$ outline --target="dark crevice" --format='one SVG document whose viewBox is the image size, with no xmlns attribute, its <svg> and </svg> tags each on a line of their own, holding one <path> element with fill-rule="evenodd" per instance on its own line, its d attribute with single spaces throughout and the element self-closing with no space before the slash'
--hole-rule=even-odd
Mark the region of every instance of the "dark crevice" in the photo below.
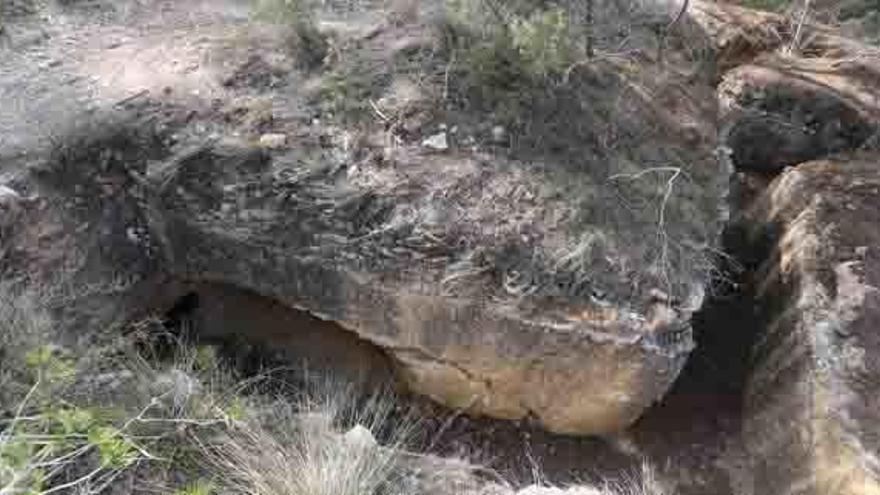
<svg viewBox="0 0 880 495">
<path fill-rule="evenodd" d="M 739 174 L 732 179 L 731 218 L 722 235 L 722 247 L 727 256 L 718 260 L 721 273 L 703 307 L 692 319 L 696 346 L 678 379 L 668 394 L 645 414 L 633 428 L 633 433 L 652 459 L 673 459 L 678 468 L 692 472 L 715 473 L 706 477 L 708 485 L 684 493 L 734 493 L 737 480 L 729 477 L 736 468 L 729 465 L 732 449 L 742 449 L 740 441 L 746 407 L 746 397 L 753 370 L 755 348 L 765 332 L 766 323 L 757 304 L 756 282 L 773 251 L 778 236 L 774 228 L 757 226 L 745 219 L 746 209 L 764 189 L 748 181 L 766 184 L 773 178 L 743 177 Z"/>
<path fill-rule="evenodd" d="M 334 376 L 346 381 L 376 385 L 391 385 L 394 381 L 391 362 L 383 350 L 334 322 L 322 320 L 304 311 L 291 308 L 277 301 L 243 289 L 220 284 L 191 284 L 192 288 L 173 303 L 163 316 L 163 326 L 173 341 L 183 340 L 216 347 L 221 357 L 231 368 L 245 376 L 255 376 L 272 369 L 276 383 L 308 374 Z"/>
</svg>

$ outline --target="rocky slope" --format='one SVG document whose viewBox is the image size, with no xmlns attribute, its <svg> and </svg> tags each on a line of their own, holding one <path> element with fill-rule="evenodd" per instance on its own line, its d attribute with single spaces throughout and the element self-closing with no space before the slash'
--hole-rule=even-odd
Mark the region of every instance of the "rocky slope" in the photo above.
<svg viewBox="0 0 880 495">
<path fill-rule="evenodd" d="M 184 296 L 195 295 L 203 327 L 253 334 L 238 307 L 253 307 L 266 336 L 333 362 L 327 346 L 338 346 L 356 375 L 386 377 L 389 367 L 406 388 L 450 407 L 497 418 L 536 421 L 552 432 L 605 435 L 625 430 L 669 390 L 694 347 L 691 318 L 712 288 L 731 177 L 735 193 L 726 249 L 747 269 L 740 297 L 760 314 L 740 341 L 752 356 L 744 390 L 744 427 L 730 443 L 745 442 L 747 459 L 727 488 L 731 493 L 877 494 L 875 383 L 872 328 L 877 325 L 876 235 L 880 54 L 826 26 L 812 25 L 795 41 L 789 18 L 719 3 L 693 1 L 675 39 L 664 48 L 647 42 L 628 53 L 573 67 L 563 84 L 529 98 L 511 127 L 494 111 L 453 104 L 463 78 L 438 44 L 432 16 L 398 16 L 372 10 L 367 23 L 337 14 L 323 24 L 334 43 L 324 69 L 303 68 L 274 27 L 254 23 L 229 6 L 156 9 L 141 27 L 125 16 L 100 21 L 71 43 L 30 44 L 30 52 L 0 59 L 0 90 L 21 104 L 0 108 L 1 141 L 0 262 L 4 276 L 44 277 L 91 289 L 70 298 L 68 325 L 101 324 L 175 306 Z M 84 105 L 92 110 L 43 138 L 44 122 L 80 115 Z M 27 95 L 17 93 L 24 74 L 47 83 Z M 72 73 L 83 79 L 61 92 L 49 88 Z M 680 481 L 683 492 L 700 494 L 707 482 Z M 417 75 L 400 69 L 401 61 L 419 60 Z M 62 61 L 36 67 L 31 61 L 46 55 Z M 303 310 L 324 323 L 289 315 L 289 309 Z M 718 337 L 705 327 L 696 342 Z M 718 372 L 708 364 L 694 374 Z"/>
<path fill-rule="evenodd" d="M 97 98 L 83 97 L 97 109 L 85 125 L 62 127 L 46 155 L 36 143 L 20 160 L 33 156 L 46 210 L 31 217 L 11 241 L 12 268 L 20 270 L 38 257 L 30 226 L 48 224 L 50 216 L 63 224 L 50 243 L 77 248 L 57 255 L 58 265 L 82 262 L 73 272 L 88 279 L 107 272 L 128 280 L 174 279 L 189 283 L 214 282 L 248 290 L 337 323 L 386 351 L 405 386 L 449 406 L 505 419 L 533 418 L 554 432 L 607 433 L 625 428 L 670 387 L 692 347 L 690 316 L 700 305 L 712 270 L 711 256 L 725 212 L 726 167 L 715 155 L 711 86 L 687 80 L 678 68 L 685 56 L 671 50 L 665 66 L 601 61 L 569 75 L 569 83 L 541 100 L 535 122 L 549 126 L 521 136 L 523 140 L 555 139 L 563 152 L 533 147 L 527 152 L 456 143 L 456 136 L 437 138 L 456 122 L 465 138 L 480 138 L 473 114 L 431 111 L 432 97 L 422 95 L 406 104 L 422 109 L 417 125 L 404 113 L 406 137 L 390 134 L 381 116 L 392 115 L 411 76 L 387 71 L 384 60 L 398 58 L 436 37 L 433 20 L 417 17 L 404 24 L 382 21 L 371 31 L 333 24 L 339 44 L 354 46 L 354 57 L 378 64 L 372 77 L 393 78 L 375 97 L 375 114 L 358 129 L 335 126 L 334 115 L 304 97 L 284 97 L 311 84 L 282 46 L 269 44 L 264 29 L 238 35 L 238 45 L 229 46 L 231 28 L 207 20 L 188 31 L 155 26 L 140 34 L 112 22 L 61 54 L 68 62 L 47 71 L 76 70 L 95 83 Z M 6 115 L 10 121 L 53 102 L 52 93 L 42 93 Z M 5 154 L 12 154 L 35 137 L 19 126 Z M 251 105 L 260 98 L 272 109 L 263 123 Z M 442 79 L 427 81 L 427 92 L 441 93 Z M 110 32 L 122 42 L 102 47 Z"/>
</svg>

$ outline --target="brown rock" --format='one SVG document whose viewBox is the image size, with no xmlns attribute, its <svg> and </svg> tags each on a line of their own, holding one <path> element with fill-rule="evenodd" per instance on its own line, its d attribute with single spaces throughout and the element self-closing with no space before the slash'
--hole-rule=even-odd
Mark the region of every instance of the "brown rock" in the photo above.
<svg viewBox="0 0 880 495">
<path fill-rule="evenodd" d="M 692 0 L 688 11 L 689 17 L 704 33 L 715 53 L 717 74 L 721 74 L 734 67 L 747 63 L 761 54 L 775 50 L 784 43 L 791 22 L 783 16 L 714 1 Z"/>
<path fill-rule="evenodd" d="M 872 153 L 811 163 L 787 171 L 778 177 L 755 205 L 749 217 L 762 237 L 775 231 L 775 246 L 758 279 L 759 297 L 767 329 L 754 348 L 755 369 L 751 375 L 747 395 L 746 439 L 754 463 L 756 486 L 761 487 L 760 493 L 785 493 L 819 495 L 864 495 L 880 493 L 880 435 L 880 265 L 880 156 Z"/>
<path fill-rule="evenodd" d="M 825 59 L 794 59 L 769 55 L 728 72 L 719 88 L 722 113 L 727 123 L 724 130 L 726 144 L 732 151 L 733 162 L 737 169 L 764 172 L 770 172 L 843 151 L 856 150 L 870 142 L 880 129 L 880 101 L 875 88 L 880 80 L 880 56 L 849 60 Z"/>
<path fill-rule="evenodd" d="M 547 216 L 570 207 L 580 190 L 552 187 L 558 197 L 537 201 L 542 181 L 539 169 L 514 168 L 500 159 L 481 161 L 475 156 L 451 156 L 401 151 L 401 162 L 378 166 L 362 162 L 341 185 L 333 168 L 284 171 L 262 152 L 218 145 L 179 161 L 173 178 L 156 177 L 164 186 L 156 200 L 155 239 L 163 239 L 167 271 L 184 280 L 221 283 L 248 290 L 336 323 L 386 351 L 407 388 L 449 406 L 505 419 L 534 418 L 553 431 L 576 434 L 608 433 L 627 427 L 672 384 L 693 345 L 688 318 L 703 289 L 697 270 L 689 274 L 686 283 L 662 290 L 671 294 L 665 303 L 656 299 L 658 286 L 642 273 L 644 285 L 633 292 L 632 279 L 625 284 L 603 266 L 610 259 L 631 256 L 627 249 L 607 250 L 604 257 L 591 259 L 594 296 L 577 296 L 556 286 L 553 277 L 564 273 L 563 263 L 556 261 L 557 274 L 535 262 L 552 254 L 546 250 L 566 238 L 565 217 L 551 223 Z M 540 238 L 527 235 L 536 221 L 544 231 Z M 602 295 L 597 288 L 604 283 L 610 290 Z"/>
</svg>

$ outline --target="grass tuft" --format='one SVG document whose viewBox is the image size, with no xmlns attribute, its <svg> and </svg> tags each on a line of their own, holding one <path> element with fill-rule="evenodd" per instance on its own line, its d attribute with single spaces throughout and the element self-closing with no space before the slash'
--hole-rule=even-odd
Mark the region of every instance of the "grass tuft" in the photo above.
<svg viewBox="0 0 880 495">
<path fill-rule="evenodd" d="M 115 338 L 88 349 L 62 346 L 40 292 L 3 283 L 0 288 L 0 397 L 0 494 L 100 493 L 138 485 L 150 491 L 180 495 L 236 494 L 263 495 L 514 495 L 518 492 L 494 472 L 460 459 L 442 458 L 419 452 L 419 447 L 429 443 L 416 411 L 402 406 L 401 398 L 387 390 L 367 392 L 335 379 L 306 376 L 295 391 L 271 396 L 256 384 L 267 377 L 242 379 L 225 370 L 219 356 L 210 348 L 174 342 L 169 352 L 152 352 L 148 339 Z M 647 473 L 639 482 L 607 486 L 602 490 L 579 486 L 560 493 L 600 495 L 663 495 Z M 156 322 L 138 323 L 133 334 L 142 335 L 152 327 L 161 334 Z"/>
</svg>

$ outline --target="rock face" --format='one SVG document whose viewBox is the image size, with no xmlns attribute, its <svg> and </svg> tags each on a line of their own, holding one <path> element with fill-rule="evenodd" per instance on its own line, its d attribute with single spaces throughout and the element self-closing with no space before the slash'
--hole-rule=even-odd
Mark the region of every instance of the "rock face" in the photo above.
<svg viewBox="0 0 880 495">
<path fill-rule="evenodd" d="M 41 198 L 3 238 L 3 264 L 17 275 L 68 270 L 78 282 L 136 287 L 121 305 L 115 292 L 100 300 L 127 316 L 149 293 L 171 293 L 166 282 L 234 288 L 287 307 L 333 322 L 354 334 L 352 348 L 377 345 L 408 389 L 456 408 L 500 418 L 534 420 L 558 433 L 601 434 L 623 430 L 669 389 L 694 345 L 689 318 L 701 304 L 713 268 L 718 235 L 725 219 L 728 167 L 716 157 L 717 109 L 713 87 L 685 76 L 680 66 L 691 67 L 690 51 L 669 45 L 663 60 L 599 58 L 593 64 L 573 64 L 561 84 L 539 89 L 514 109 L 525 126 L 506 127 L 507 143 L 484 155 L 475 141 L 463 149 L 451 129 L 445 146 L 420 146 L 444 121 L 463 136 L 486 136 L 497 119 L 468 105 L 439 105 L 447 83 L 419 79 L 412 114 L 383 104 L 417 71 L 396 71 L 394 60 L 407 56 L 400 39 L 437 39 L 433 25 L 385 26 L 344 44 L 358 49 L 372 85 L 358 129 L 304 93 L 310 85 L 295 77 L 238 78 L 236 70 L 289 74 L 295 66 L 278 43 L 255 38 L 253 53 L 229 52 L 226 38 L 193 34 L 189 47 L 160 28 L 156 38 L 145 39 L 137 32 L 114 52 L 97 34 L 89 53 L 75 52 L 82 43 L 65 43 L 73 53 L 58 53 L 84 81 L 105 81 L 81 96 L 91 124 L 73 132 L 55 131 L 50 153 L 21 125 L 27 112 L 14 107 L 3 115 L 19 129 L 12 142 L 23 161 L 38 162 L 26 184 Z M 165 47 L 187 60 L 185 71 L 166 66 Z M 239 315 L 218 310 L 213 319 L 225 324 Z M 288 343 L 311 340 L 292 326 Z M 46 108 L 62 103 L 53 92 L 44 92 Z M 102 124 L 104 106 L 123 116 Z M 348 74 L 341 66 L 324 68 L 328 77 Z M 452 64 L 445 62 L 424 72 L 449 71 Z"/>
<path fill-rule="evenodd" d="M 823 45 L 827 58 L 794 59 L 776 55 L 766 55 L 728 72 L 718 89 L 723 118 L 728 122 L 723 138 L 732 153 L 732 160 L 737 169 L 764 172 L 777 172 L 783 168 L 844 151 L 858 149 L 877 136 L 880 119 L 880 101 L 875 90 L 880 77 L 880 54 L 865 47 L 861 50 L 849 49 L 840 41 L 835 51 Z M 846 53 L 863 53 L 858 57 L 846 58 Z"/>
<path fill-rule="evenodd" d="M 418 147 L 400 149 L 395 162 L 340 163 L 321 148 L 308 146 L 272 152 L 240 141 L 210 141 L 191 148 L 172 145 L 137 118 L 74 132 L 33 171 L 44 195 L 5 240 L 13 269 L 58 271 L 68 265 L 91 285 L 119 284 L 126 297 L 112 291 L 90 304 L 101 311 L 80 324 L 98 324 L 132 314 L 157 292 L 167 300 L 179 283 L 231 288 L 251 294 L 244 299 L 213 290 L 201 291 L 210 310 L 205 325 L 221 333 L 228 327 L 274 339 L 326 363 L 343 358 L 354 373 L 383 374 L 386 356 L 406 388 L 449 406 L 504 419 L 534 419 L 553 431 L 576 434 L 610 433 L 628 426 L 672 385 L 693 346 L 689 315 L 699 305 L 706 278 L 702 265 L 677 262 L 683 251 L 668 254 L 670 265 L 637 265 L 633 256 L 651 254 L 657 224 L 620 224 L 615 238 L 573 215 L 585 189 L 569 185 L 573 172 L 476 154 L 422 152 Z M 667 235 L 687 235 L 691 242 L 711 244 L 722 213 L 710 208 L 689 219 L 678 215 L 689 203 L 669 201 Z M 352 338 L 338 337 L 339 349 L 309 351 L 309 342 L 333 342 L 315 337 L 323 327 L 319 321 L 303 332 L 297 318 L 289 322 L 283 307 L 301 310 L 353 332 Z M 722 188 L 682 182 L 685 200 L 715 201 Z M 676 173 L 657 183 L 657 195 L 673 190 Z M 259 315 L 249 320 L 238 308 L 246 299 Z M 648 242 L 622 244 L 648 232 Z M 694 169 L 691 179 L 707 172 Z"/>
<path fill-rule="evenodd" d="M 877 131 L 878 101 L 862 101 L 847 94 L 846 89 L 860 91 L 861 87 L 836 88 L 821 79 L 821 75 L 828 75 L 821 69 L 822 65 L 811 61 L 812 68 L 805 68 L 783 63 L 777 59 L 768 59 L 739 67 L 727 74 L 719 90 L 729 115 L 736 115 L 736 120 L 729 130 L 726 139 L 733 153 L 732 159 L 737 169 L 764 172 L 774 172 L 786 167 L 839 152 L 858 148 Z M 836 77 L 849 86 L 857 81 L 846 77 L 845 71 L 837 71 Z"/>
<path fill-rule="evenodd" d="M 715 53 L 714 62 L 716 75 L 721 75 L 733 68 L 749 62 L 761 54 L 773 51 L 783 43 L 789 27 L 789 22 L 784 16 L 736 6 L 726 2 L 691 0 L 689 10 L 690 20 L 699 27 L 704 39 Z"/>
<path fill-rule="evenodd" d="M 755 348 L 755 367 L 748 387 L 746 437 L 755 465 L 755 482 L 763 492 L 820 495 L 864 495 L 880 493 L 880 438 L 877 433 L 880 422 L 880 343 L 877 330 L 880 326 L 880 176 L 880 155 L 863 154 L 806 163 L 779 176 L 755 205 L 748 219 L 756 226 L 754 240 L 776 239 L 769 257 L 758 278 L 762 312 L 768 327 Z"/>
<path fill-rule="evenodd" d="M 234 355 L 247 358 L 246 347 L 255 346 L 252 350 L 263 356 L 273 353 L 278 362 L 305 367 L 308 373 L 333 375 L 352 383 L 391 383 L 393 379 L 387 358 L 377 347 L 357 338 L 355 334 L 340 327 L 332 322 L 318 319 L 305 312 L 292 309 L 268 298 L 232 287 L 200 284 L 186 289 L 189 299 L 178 299 L 190 305 L 182 310 L 183 315 L 193 327 L 201 341 L 235 345 Z"/>
<path fill-rule="evenodd" d="M 518 263 L 517 252 L 493 253 L 491 240 L 466 236 L 502 235 L 507 223 L 528 214 L 544 218 L 558 202 L 536 203 L 533 176 L 469 157 L 412 156 L 398 168 L 342 171 L 326 163 L 303 166 L 308 157 L 298 153 L 276 160 L 258 150 L 219 145 L 207 147 L 169 165 L 158 165 L 148 179 L 156 186 L 152 233 L 161 241 L 167 270 L 180 279 L 221 283 L 241 287 L 337 323 L 383 348 L 393 359 L 398 372 L 409 388 L 447 405 L 503 418 L 520 419 L 532 415 L 552 430 L 569 433 L 603 433 L 618 430 L 636 419 L 644 408 L 662 394 L 676 376 L 692 345 L 687 313 L 658 298 L 639 309 L 592 298 L 541 297 L 538 281 L 518 280 L 499 263 Z M 483 248 L 482 253 L 472 253 L 448 239 L 452 235 Z M 463 188 L 483 187 L 480 198 Z"/>
</svg>

